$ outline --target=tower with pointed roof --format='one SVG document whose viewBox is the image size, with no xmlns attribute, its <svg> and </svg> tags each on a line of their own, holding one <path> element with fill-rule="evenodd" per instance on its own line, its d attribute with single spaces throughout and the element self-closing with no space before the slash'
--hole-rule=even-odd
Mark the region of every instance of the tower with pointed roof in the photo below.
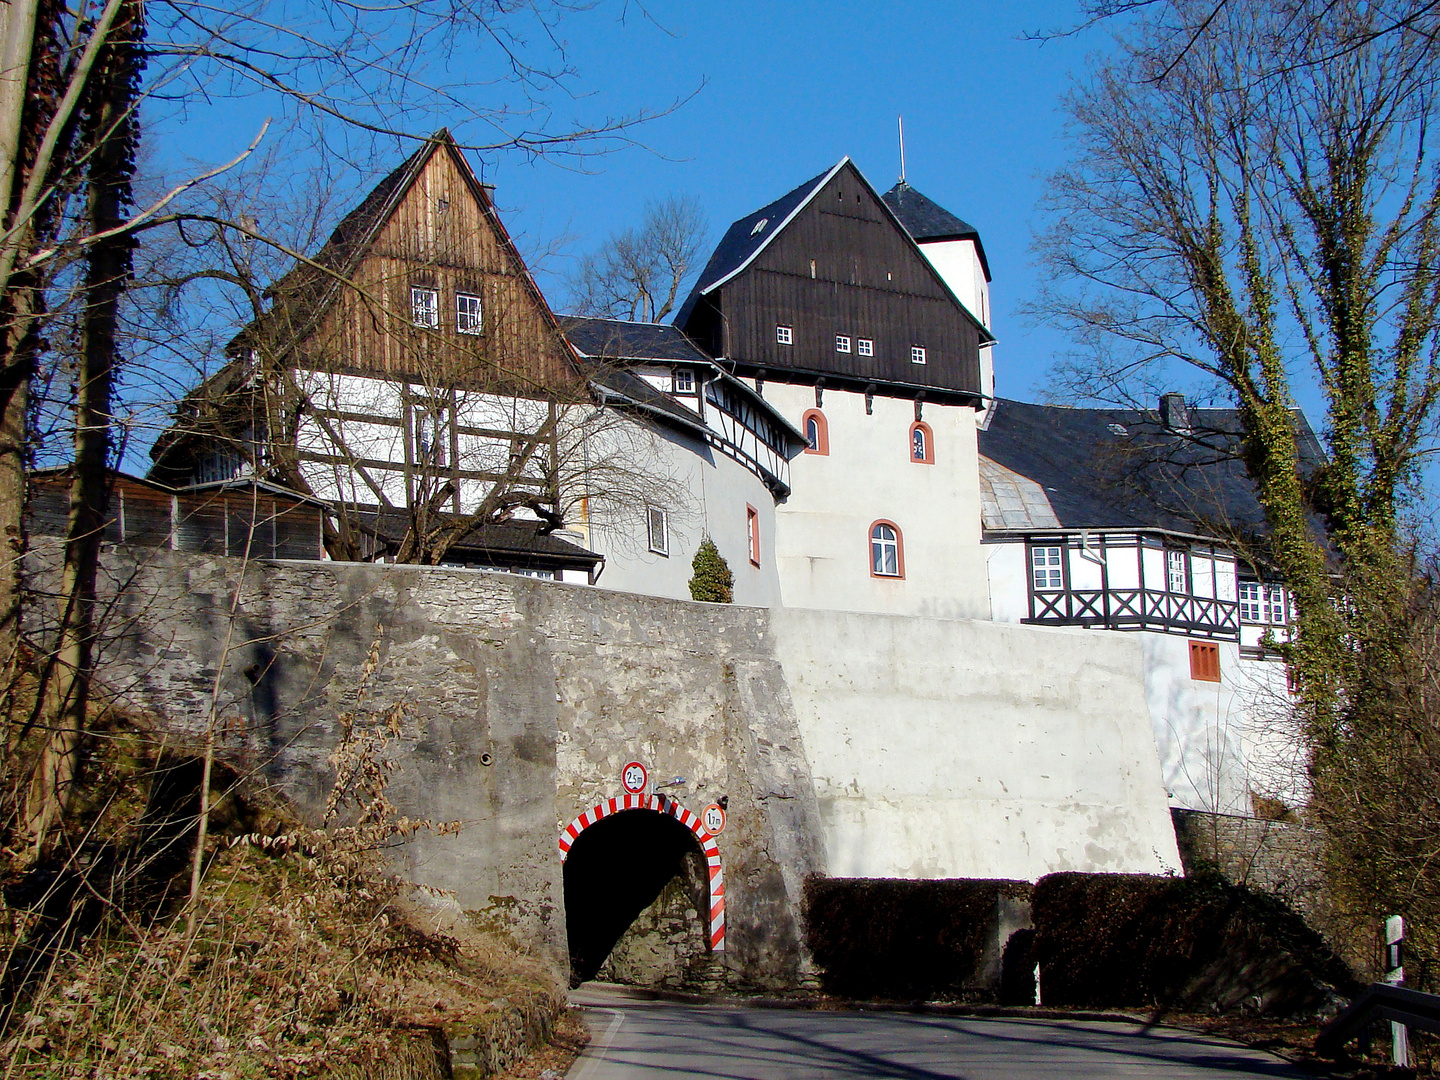
<svg viewBox="0 0 1440 1080">
<path fill-rule="evenodd" d="M 974 307 L 987 295 L 921 246 L 894 205 L 880 196 L 848 157 L 784 195 L 731 224 L 676 319 L 678 325 L 759 391 L 807 436 L 808 448 L 792 463 L 793 493 L 777 508 L 775 546 L 785 606 L 985 618 L 989 600 L 980 549 L 976 423 L 989 394 L 983 358 L 993 337 Z M 927 201 L 900 199 L 901 207 L 930 244 L 961 242 L 980 251 L 975 231 Z M 921 209 L 935 227 L 920 225 Z"/>
</svg>

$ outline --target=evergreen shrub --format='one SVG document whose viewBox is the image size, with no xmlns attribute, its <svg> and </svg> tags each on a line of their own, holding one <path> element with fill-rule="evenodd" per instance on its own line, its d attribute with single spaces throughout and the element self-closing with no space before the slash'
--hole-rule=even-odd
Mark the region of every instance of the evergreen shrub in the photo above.
<svg viewBox="0 0 1440 1080">
<path fill-rule="evenodd" d="M 692 600 L 730 604 L 733 600 L 733 575 L 727 563 L 712 540 L 707 535 L 699 546 L 692 562 L 693 575 L 689 583 Z"/>
<path fill-rule="evenodd" d="M 1033 888 L 1034 954 L 1040 966 L 1041 996 L 1045 1005 L 1092 1007 L 1156 1007 L 1209 1012 L 1246 1012 L 1285 1016 L 1312 1013 L 1326 1005 L 1337 990 L 1347 993 L 1355 988 L 1350 972 L 1318 934 L 1278 898 L 1227 882 L 1215 874 L 1184 878 L 1140 875 L 1060 873 L 1044 877 Z"/>
</svg>

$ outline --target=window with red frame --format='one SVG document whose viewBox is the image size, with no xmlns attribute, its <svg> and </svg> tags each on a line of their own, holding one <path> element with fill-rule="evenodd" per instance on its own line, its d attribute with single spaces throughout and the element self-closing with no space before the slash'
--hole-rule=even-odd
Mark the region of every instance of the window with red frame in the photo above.
<svg viewBox="0 0 1440 1080">
<path fill-rule="evenodd" d="M 934 464 L 934 455 L 933 432 L 929 425 L 918 420 L 910 426 L 910 458 L 912 462 Z"/>
<path fill-rule="evenodd" d="M 801 427 L 806 439 L 806 448 L 804 452 L 823 456 L 828 455 L 828 423 L 823 413 L 817 409 L 810 409 L 803 414 Z"/>
<path fill-rule="evenodd" d="M 759 523 L 757 510 L 752 506 L 747 505 L 746 510 L 747 532 L 750 560 L 752 564 L 759 566 L 761 560 Z"/>
</svg>

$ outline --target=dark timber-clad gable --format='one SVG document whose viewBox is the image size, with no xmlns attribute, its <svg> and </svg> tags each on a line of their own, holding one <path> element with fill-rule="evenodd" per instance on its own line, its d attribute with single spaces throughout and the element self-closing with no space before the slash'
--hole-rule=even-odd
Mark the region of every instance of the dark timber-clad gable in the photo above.
<svg viewBox="0 0 1440 1080">
<path fill-rule="evenodd" d="M 958 302 L 855 167 L 846 160 L 786 225 L 773 219 L 764 227 L 782 229 L 750 262 L 721 284 L 703 280 L 686 308 L 683 329 L 711 351 L 736 363 L 738 372 L 777 381 L 812 383 L 822 377 L 827 385 L 860 388 L 872 384 L 882 392 L 911 394 L 923 390 L 930 401 L 976 400 L 980 392 L 979 346 L 984 332 Z M 789 326 L 793 344 L 777 342 L 776 326 Z M 926 364 L 912 363 L 912 346 L 926 349 Z M 836 351 L 837 334 L 850 338 L 850 352 Z M 873 341 L 873 356 L 860 355 L 859 340 Z M 732 228 L 755 228 L 747 217 Z"/>
</svg>

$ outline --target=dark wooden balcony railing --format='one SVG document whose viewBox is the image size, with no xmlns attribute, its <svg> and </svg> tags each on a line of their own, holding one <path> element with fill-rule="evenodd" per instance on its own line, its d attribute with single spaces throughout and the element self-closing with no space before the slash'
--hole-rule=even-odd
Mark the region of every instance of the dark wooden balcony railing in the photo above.
<svg viewBox="0 0 1440 1080">
<path fill-rule="evenodd" d="M 1023 621 L 1036 624 L 1094 626 L 1112 629 L 1145 629 L 1238 640 L 1240 629 L 1239 602 L 1213 599 L 1153 590 L 1129 589 L 1069 589 L 1053 591 L 1031 590 L 1031 617 Z"/>
</svg>

